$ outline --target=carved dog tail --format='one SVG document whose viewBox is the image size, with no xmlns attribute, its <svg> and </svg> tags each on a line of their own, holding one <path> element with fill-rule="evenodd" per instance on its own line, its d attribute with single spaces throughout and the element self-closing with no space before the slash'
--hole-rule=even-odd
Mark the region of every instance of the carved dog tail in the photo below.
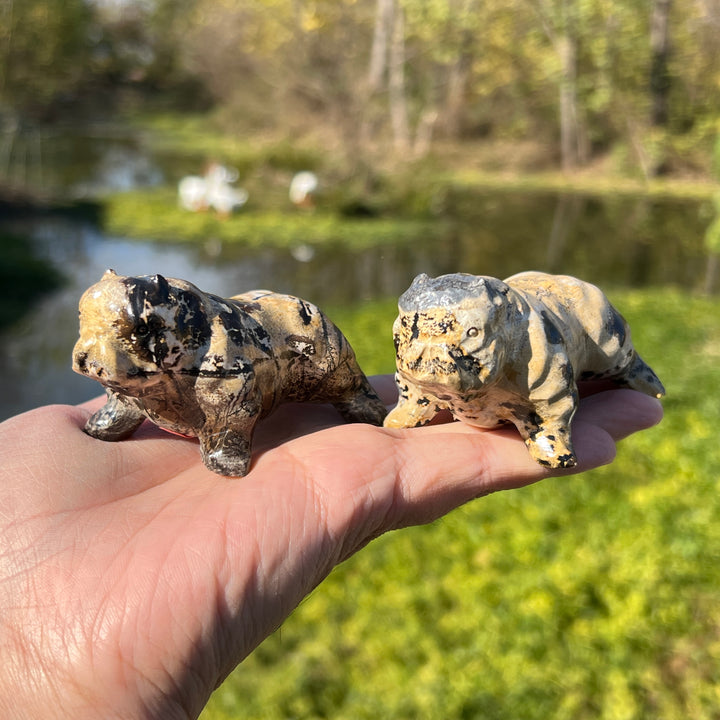
<svg viewBox="0 0 720 720">
<path fill-rule="evenodd" d="M 387 410 L 385 406 L 372 388 L 368 380 L 364 377 L 354 394 L 346 400 L 337 400 L 332 403 L 344 419 L 348 422 L 355 422 L 366 423 L 378 426 L 382 426 Z"/>
<path fill-rule="evenodd" d="M 665 395 L 665 389 L 662 383 L 654 372 L 642 359 L 637 352 L 633 351 L 633 356 L 631 361 L 623 375 L 619 380 L 623 384 L 630 388 L 654 397 L 660 398 Z"/>
<path fill-rule="evenodd" d="M 329 320 L 325 319 L 326 332 L 334 334 L 334 345 L 339 348 L 338 365 L 334 371 L 337 380 L 338 396 L 330 400 L 346 422 L 365 423 L 381 426 L 387 413 L 387 409 L 371 385 L 367 377 L 360 367 L 352 347 L 340 329 Z"/>
</svg>

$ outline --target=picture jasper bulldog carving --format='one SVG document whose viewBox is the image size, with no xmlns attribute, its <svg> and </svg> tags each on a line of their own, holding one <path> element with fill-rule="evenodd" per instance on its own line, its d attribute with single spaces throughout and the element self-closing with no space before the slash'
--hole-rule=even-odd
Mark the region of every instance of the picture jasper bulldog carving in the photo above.
<svg viewBox="0 0 720 720">
<path fill-rule="evenodd" d="M 258 290 L 226 299 L 202 292 L 189 282 L 156 276 L 124 277 L 107 270 L 101 280 L 86 291 L 80 301 L 80 335 L 73 352 L 73 370 L 98 381 L 107 388 L 107 403 L 86 422 L 85 431 L 95 438 L 113 441 L 129 437 L 146 417 L 166 430 L 199 438 L 202 458 L 208 468 L 223 475 L 242 476 L 248 472 L 255 423 L 283 401 L 332 403 L 347 421 L 381 425 L 387 411 L 358 365 L 350 345 L 338 328 L 314 305 L 291 296 Z"/>
<path fill-rule="evenodd" d="M 494 278 L 458 273 L 434 278 L 420 274 L 399 300 L 399 314 L 393 328 L 397 357 L 396 379 L 400 394 L 398 403 L 385 420 L 386 427 L 408 427 L 426 424 L 442 409 L 449 409 L 455 418 L 476 426 L 488 428 L 503 423 L 515 424 L 536 461 L 552 468 L 575 466 L 576 462 L 570 435 L 570 424 L 578 404 L 577 380 L 608 378 L 622 385 L 660 398 L 665 392 L 662 384 L 633 348 L 627 323 L 597 287 L 572 277 L 525 271 L 504 281 Z"/>
</svg>

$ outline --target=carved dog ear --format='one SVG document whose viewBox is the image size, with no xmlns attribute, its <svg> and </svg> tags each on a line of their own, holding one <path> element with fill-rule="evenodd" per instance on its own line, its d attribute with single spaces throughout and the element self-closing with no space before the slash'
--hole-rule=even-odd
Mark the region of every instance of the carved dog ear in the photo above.
<svg viewBox="0 0 720 720">
<path fill-rule="evenodd" d="M 170 295 L 170 287 L 168 281 L 161 274 L 156 274 L 150 278 L 150 282 L 157 287 L 157 295 L 160 302 L 164 302 L 168 300 Z"/>
<path fill-rule="evenodd" d="M 117 276 L 117 273 L 112 269 L 107 269 L 103 275 L 101 280 L 107 280 Z"/>
</svg>

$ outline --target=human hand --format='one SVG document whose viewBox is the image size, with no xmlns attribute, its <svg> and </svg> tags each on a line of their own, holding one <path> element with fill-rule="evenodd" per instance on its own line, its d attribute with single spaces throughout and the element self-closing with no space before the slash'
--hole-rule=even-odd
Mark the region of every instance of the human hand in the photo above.
<svg viewBox="0 0 720 720">
<path fill-rule="evenodd" d="M 631 390 L 611 390 L 583 399 L 572 428 L 579 463 L 576 469 L 550 472 L 533 461 L 513 428 L 485 431 L 456 422 L 397 431 L 364 425 L 343 425 L 331 406 L 285 405 L 257 427 L 252 470 L 244 479 L 222 478 L 203 467 L 196 441 L 168 435 L 147 422 L 130 440 L 109 444 L 89 437 L 80 428 L 102 399 L 81 407 L 53 406 L 32 411 L 0 424 L 0 716 L 7 718 L 186 718 L 198 716 L 213 689 L 340 562 L 385 531 L 432 520 L 471 499 L 498 490 L 522 486 L 546 477 L 583 471 L 612 461 L 615 441 L 658 422 L 662 413 L 658 401 Z M 394 403 L 394 382 L 388 375 L 374 380 L 384 402 Z"/>
</svg>

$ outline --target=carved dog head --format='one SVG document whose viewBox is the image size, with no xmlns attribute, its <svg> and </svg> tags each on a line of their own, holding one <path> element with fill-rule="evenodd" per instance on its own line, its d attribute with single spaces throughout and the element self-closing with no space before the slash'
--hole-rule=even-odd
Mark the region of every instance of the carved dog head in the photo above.
<svg viewBox="0 0 720 720">
<path fill-rule="evenodd" d="M 458 273 L 432 279 L 423 273 L 416 277 L 410 287 L 399 299 L 399 315 L 395 322 L 393 329 L 398 371 L 408 379 L 426 388 L 448 388 L 462 392 L 480 388 L 494 379 L 502 368 L 505 356 L 504 327 L 513 307 L 508 299 L 509 287 L 497 279 Z"/>
<path fill-rule="evenodd" d="M 188 282 L 165 279 L 162 275 L 135 277 L 123 277 L 108 269 L 99 282 L 89 288 L 80 299 L 80 336 L 73 351 L 73 370 L 97 380 L 104 385 L 132 396 L 144 394 L 164 377 L 172 373 L 194 373 L 209 343 L 210 325 L 204 309 L 200 291 Z"/>
</svg>

